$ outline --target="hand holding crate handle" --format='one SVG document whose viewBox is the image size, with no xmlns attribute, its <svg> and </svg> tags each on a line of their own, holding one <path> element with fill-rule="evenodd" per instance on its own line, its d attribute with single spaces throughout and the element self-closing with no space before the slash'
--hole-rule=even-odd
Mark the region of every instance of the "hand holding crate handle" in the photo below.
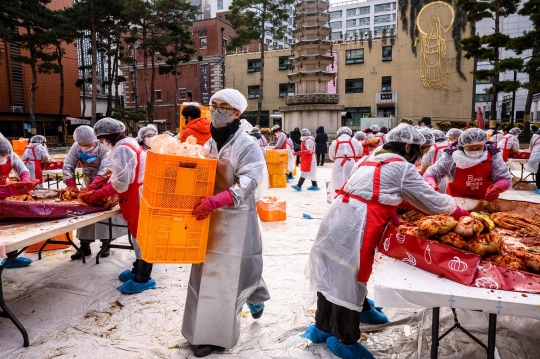
<svg viewBox="0 0 540 359">
<path fill-rule="evenodd" d="M 231 191 L 230 190 L 226 190 L 213 196 L 206 197 L 201 199 L 196 205 L 194 209 L 192 214 L 195 215 L 197 220 L 203 220 L 209 216 L 213 210 L 227 206 L 232 207 L 234 203 Z"/>
</svg>

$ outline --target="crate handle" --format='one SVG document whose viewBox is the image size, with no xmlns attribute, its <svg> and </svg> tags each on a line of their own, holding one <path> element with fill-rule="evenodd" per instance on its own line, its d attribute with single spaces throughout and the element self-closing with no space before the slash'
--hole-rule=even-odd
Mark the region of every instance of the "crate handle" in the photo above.
<svg viewBox="0 0 540 359">
<path fill-rule="evenodd" d="M 178 166 L 181 168 L 186 168 L 193 169 L 197 168 L 198 164 L 195 162 L 179 162 Z"/>
</svg>

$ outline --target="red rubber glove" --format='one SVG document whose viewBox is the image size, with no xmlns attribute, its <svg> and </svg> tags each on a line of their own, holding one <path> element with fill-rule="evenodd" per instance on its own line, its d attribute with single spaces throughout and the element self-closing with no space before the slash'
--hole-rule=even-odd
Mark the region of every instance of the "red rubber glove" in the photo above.
<svg viewBox="0 0 540 359">
<path fill-rule="evenodd" d="M 486 201 L 491 202 L 497 199 L 502 191 L 501 190 L 498 186 L 494 185 L 490 185 L 492 186 L 489 186 L 486 192 L 486 194 L 484 198 Z"/>
<path fill-rule="evenodd" d="M 391 215 L 391 220 L 393 225 L 397 227 L 401 225 L 401 223 L 396 211 L 394 210 Z"/>
<path fill-rule="evenodd" d="M 92 182 L 88 187 L 91 190 L 95 190 L 100 187 L 102 180 L 103 182 L 103 177 L 99 176 L 96 176 Z"/>
<path fill-rule="evenodd" d="M 427 176 L 423 178 L 435 191 L 439 192 L 440 190 L 436 181 L 434 177 L 432 176 Z"/>
<path fill-rule="evenodd" d="M 213 210 L 227 206 L 231 207 L 234 203 L 231 191 L 227 190 L 217 194 L 213 196 L 206 197 L 200 200 L 195 207 L 192 214 L 195 215 L 197 220 L 204 220 L 210 215 Z"/>
<path fill-rule="evenodd" d="M 28 192 L 32 190 L 35 186 L 39 184 L 39 180 L 35 180 L 28 182 L 18 182 L 12 183 L 5 185 L 0 186 L 0 199 L 4 199 L 8 197 L 21 195 L 28 194 Z"/>
<path fill-rule="evenodd" d="M 76 183 L 76 182 L 75 178 L 70 178 L 66 180 L 65 181 L 65 185 L 66 183 L 67 187 L 78 190 Z"/>
<path fill-rule="evenodd" d="M 23 182 L 28 182 L 32 181 L 30 179 L 30 173 L 28 172 L 24 172 L 19 175 L 19 178 L 22 183 Z"/>
<path fill-rule="evenodd" d="M 111 196 L 118 193 L 112 186 L 112 185 L 109 181 L 105 186 L 98 190 L 89 190 L 82 192 L 82 190 L 79 196 L 83 201 L 90 203 L 92 203 L 99 199 Z"/>
<path fill-rule="evenodd" d="M 465 216 L 469 216 L 470 214 L 469 212 L 465 210 L 458 206 L 457 205 L 456 209 L 451 215 L 455 220 L 459 220 L 461 217 Z"/>
</svg>

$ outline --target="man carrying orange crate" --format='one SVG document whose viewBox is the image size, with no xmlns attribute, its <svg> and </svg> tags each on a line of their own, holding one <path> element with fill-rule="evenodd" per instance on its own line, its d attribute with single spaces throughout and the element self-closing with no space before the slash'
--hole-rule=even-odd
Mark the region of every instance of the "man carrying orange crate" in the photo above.
<svg viewBox="0 0 540 359">
<path fill-rule="evenodd" d="M 201 117 L 201 110 L 196 106 L 192 105 L 188 105 L 182 109 L 181 115 L 185 118 L 186 124 L 183 128 L 180 137 L 180 142 L 186 142 L 187 136 L 193 135 L 197 140 L 197 144 L 203 146 L 211 138 L 210 131 L 210 122 L 207 118 Z"/>
<path fill-rule="evenodd" d="M 193 345 L 197 346 L 194 351 L 195 356 L 202 357 L 209 355 L 217 350 L 234 347 L 239 340 L 240 330 L 240 313 L 245 302 L 248 306 L 254 319 L 260 318 L 263 312 L 264 304 L 270 297 L 262 276 L 263 265 L 261 231 L 256 205 L 262 191 L 264 180 L 268 175 L 264 157 L 257 144 L 246 131 L 250 126 L 246 121 L 238 119 L 247 107 L 247 101 L 239 91 L 232 89 L 222 89 L 210 98 L 212 118 L 212 123 L 210 129 L 212 137 L 204 146 L 205 157 L 218 159 L 214 196 L 203 198 L 194 208 L 193 213 L 199 221 L 211 215 L 205 263 L 192 265 L 182 327 L 182 335 Z"/>
</svg>

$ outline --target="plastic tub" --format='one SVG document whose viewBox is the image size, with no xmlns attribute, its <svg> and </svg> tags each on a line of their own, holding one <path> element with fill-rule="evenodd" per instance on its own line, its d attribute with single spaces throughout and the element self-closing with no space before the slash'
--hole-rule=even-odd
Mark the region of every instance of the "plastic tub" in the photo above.
<svg viewBox="0 0 540 359">
<path fill-rule="evenodd" d="M 47 251 L 59 249 L 65 249 L 71 247 L 71 245 L 69 244 L 49 244 L 42 250 Z M 26 252 L 32 253 L 39 252 L 40 249 L 45 242 L 46 241 L 43 241 L 32 245 L 28 247 L 25 251 Z M 67 241 L 67 237 L 66 234 L 62 234 L 51 238 L 51 240 L 56 241 Z M 73 232 L 69 232 L 70 237 L 73 241 Z"/>
<path fill-rule="evenodd" d="M 285 175 L 270 175 L 270 186 L 274 188 L 286 188 L 287 186 L 287 176 Z"/>
<path fill-rule="evenodd" d="M 280 200 L 276 197 L 262 197 L 257 204 L 257 211 L 261 220 L 266 222 L 285 221 L 286 219 L 286 200 Z"/>
<path fill-rule="evenodd" d="M 285 175 L 287 174 L 288 164 L 286 163 L 267 163 L 269 176 L 270 175 Z"/>
<path fill-rule="evenodd" d="M 283 149 L 281 150 L 267 150 L 266 153 L 266 162 L 269 163 L 287 163 L 288 159 L 288 150 Z"/>
</svg>

